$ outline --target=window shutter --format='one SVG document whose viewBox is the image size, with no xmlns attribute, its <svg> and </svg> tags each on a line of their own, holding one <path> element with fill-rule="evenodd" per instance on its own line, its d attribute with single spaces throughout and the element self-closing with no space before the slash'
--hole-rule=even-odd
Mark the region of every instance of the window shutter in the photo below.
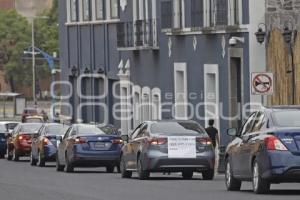
<svg viewBox="0 0 300 200">
<path fill-rule="evenodd" d="M 217 8 L 216 17 L 216 25 L 227 25 L 228 23 L 228 0 L 217 0 L 216 3 L 216 10 Z"/>
</svg>

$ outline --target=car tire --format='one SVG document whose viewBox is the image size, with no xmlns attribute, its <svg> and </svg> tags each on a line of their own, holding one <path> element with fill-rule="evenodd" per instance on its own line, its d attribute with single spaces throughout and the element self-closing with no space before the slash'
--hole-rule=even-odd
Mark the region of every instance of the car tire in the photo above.
<svg viewBox="0 0 300 200">
<path fill-rule="evenodd" d="M 30 161 L 31 166 L 36 166 L 37 165 L 37 161 L 34 157 L 32 153 L 31 152 Z"/>
<path fill-rule="evenodd" d="M 124 178 L 130 178 L 132 177 L 132 173 L 131 171 L 127 171 L 126 166 L 125 160 L 124 159 L 122 155 L 120 163 L 120 167 L 121 177 Z"/>
<path fill-rule="evenodd" d="M 137 165 L 138 171 L 137 169 L 138 173 L 138 178 L 141 180 L 147 180 L 149 178 L 150 174 L 148 171 L 143 169 L 142 161 L 140 155 L 137 160 Z"/>
<path fill-rule="evenodd" d="M 108 165 L 110 166 L 106 166 L 106 172 L 109 173 L 114 173 L 114 166 L 112 165 Z"/>
<path fill-rule="evenodd" d="M 225 181 L 226 187 L 228 191 L 240 191 L 242 182 L 241 181 L 236 179 L 237 178 L 234 178 L 232 169 L 231 164 L 229 159 L 226 159 L 225 166 Z"/>
<path fill-rule="evenodd" d="M 182 176 L 184 178 L 182 179 L 189 180 L 193 178 L 193 173 L 194 175 L 193 171 L 186 170 L 182 172 Z"/>
<path fill-rule="evenodd" d="M 214 170 L 210 169 L 206 171 L 204 171 L 202 172 L 202 176 L 203 180 L 213 180 L 214 178 Z"/>
<path fill-rule="evenodd" d="M 56 171 L 61 172 L 63 172 L 65 168 L 65 166 L 60 164 L 59 159 L 57 154 L 56 157 Z"/>
<path fill-rule="evenodd" d="M 37 165 L 40 167 L 45 167 L 45 160 L 42 156 L 41 152 L 39 150 L 38 154 L 38 158 Z"/>
<path fill-rule="evenodd" d="M 12 160 L 15 161 L 19 161 L 19 155 L 18 151 L 14 148 L 12 153 L 13 155 Z"/>
<path fill-rule="evenodd" d="M 4 154 L 0 154 L 0 159 L 4 159 L 5 157 L 5 155 Z"/>
<path fill-rule="evenodd" d="M 66 159 L 66 164 L 65 169 L 67 173 L 71 173 L 74 172 L 74 167 L 72 163 L 70 162 L 68 157 L 66 153 L 65 161 Z"/>
<path fill-rule="evenodd" d="M 253 164 L 252 171 L 253 174 L 251 175 L 253 176 L 252 181 L 253 189 L 254 193 L 259 194 L 265 194 L 269 192 L 270 190 L 270 182 L 265 179 L 262 178 L 261 173 L 261 171 L 258 162 L 255 160 Z"/>
<path fill-rule="evenodd" d="M 10 161 L 11 161 L 13 156 L 12 156 L 10 151 L 7 149 L 7 160 Z"/>
</svg>

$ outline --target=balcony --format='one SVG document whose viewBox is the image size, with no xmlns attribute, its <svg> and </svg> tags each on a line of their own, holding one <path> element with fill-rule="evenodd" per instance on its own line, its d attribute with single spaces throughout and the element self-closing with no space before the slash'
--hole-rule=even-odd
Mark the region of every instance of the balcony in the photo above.
<svg viewBox="0 0 300 200">
<path fill-rule="evenodd" d="M 124 22 L 118 23 L 117 28 L 117 40 L 118 50 L 138 50 L 151 49 L 156 50 L 154 49 L 159 49 L 157 45 L 157 25 L 156 20 L 151 19 L 153 20 L 138 20 L 134 22 Z"/>
</svg>

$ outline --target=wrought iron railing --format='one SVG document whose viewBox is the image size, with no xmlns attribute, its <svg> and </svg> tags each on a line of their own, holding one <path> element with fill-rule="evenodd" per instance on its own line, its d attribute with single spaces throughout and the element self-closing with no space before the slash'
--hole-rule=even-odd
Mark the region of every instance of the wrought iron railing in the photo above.
<svg viewBox="0 0 300 200">
<path fill-rule="evenodd" d="M 133 22 L 122 22 L 118 24 L 117 29 L 117 40 L 118 48 L 122 48 L 141 47 L 156 47 L 157 45 L 157 27 L 156 20 L 152 19 L 150 20 L 137 20 Z"/>
</svg>

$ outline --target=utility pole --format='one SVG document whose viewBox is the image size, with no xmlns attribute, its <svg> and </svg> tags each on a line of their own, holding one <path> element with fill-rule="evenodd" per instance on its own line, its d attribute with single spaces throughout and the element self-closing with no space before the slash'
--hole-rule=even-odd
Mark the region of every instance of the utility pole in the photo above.
<svg viewBox="0 0 300 200">
<path fill-rule="evenodd" d="M 34 24 L 34 20 L 33 18 L 32 25 L 32 67 L 33 87 L 32 85 L 33 93 L 33 97 L 34 105 L 37 106 L 36 91 L 36 78 L 35 61 L 35 41 Z"/>
</svg>

